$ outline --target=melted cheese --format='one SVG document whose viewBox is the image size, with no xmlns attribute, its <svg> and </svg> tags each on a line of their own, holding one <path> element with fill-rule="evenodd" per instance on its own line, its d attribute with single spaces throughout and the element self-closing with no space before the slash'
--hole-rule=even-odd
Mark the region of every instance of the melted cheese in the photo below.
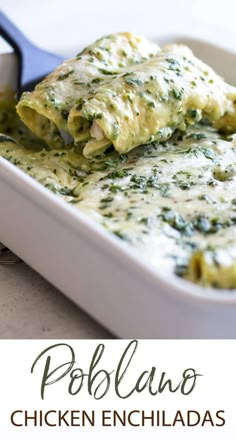
<svg viewBox="0 0 236 440">
<path fill-rule="evenodd" d="M 35 91 L 23 95 L 17 106 L 18 113 L 23 121 L 44 143 L 27 130 L 15 114 L 12 93 L 8 91 L 0 97 L 0 133 L 0 154 L 77 209 L 84 213 L 131 246 L 159 271 L 176 274 L 201 285 L 233 289 L 236 285 L 236 136 L 226 137 L 224 133 L 236 131 L 236 89 L 226 83 L 209 67 L 196 58 L 187 47 L 173 45 L 160 50 L 156 44 L 130 34 L 123 33 L 105 37 L 86 49 L 74 59 L 67 61 L 36 87 Z"/>
<path fill-rule="evenodd" d="M 87 157 L 95 156 L 103 152 L 112 145 L 120 153 L 125 153 L 140 145 L 168 139 L 176 129 L 185 130 L 187 125 L 193 125 L 204 117 L 230 133 L 236 130 L 236 88 L 229 85 L 208 66 L 193 55 L 190 49 L 182 45 L 168 45 L 161 50 L 156 44 L 141 37 L 137 37 L 129 33 L 121 33 L 104 37 L 91 45 L 73 59 L 66 61 L 39 84 L 33 92 L 23 94 L 17 106 L 17 110 L 23 122 L 51 148 L 62 148 L 66 146 L 79 145 L 84 147 L 83 154 Z"/>
<path fill-rule="evenodd" d="M 83 124 L 87 127 L 88 121 L 93 121 L 92 129 L 95 123 L 102 130 L 104 138 L 111 143 L 118 152 L 125 153 L 140 145 L 152 142 L 156 140 L 167 140 L 177 128 L 183 130 L 189 125 L 194 124 L 204 118 L 217 123 L 219 127 L 232 131 L 236 130 L 236 112 L 235 108 L 236 88 L 228 85 L 208 66 L 194 56 L 190 49 L 181 45 L 170 45 L 144 63 L 126 70 L 126 72 L 119 75 L 110 82 L 97 87 L 94 93 L 89 93 L 85 96 L 81 105 L 72 107 L 68 121 L 68 125 L 71 133 L 76 142 L 79 140 L 80 130 L 83 130 Z M 94 138 L 85 145 L 84 156 L 96 155 L 100 145 L 98 140 L 97 146 Z M 91 136 L 95 137 L 94 132 L 90 130 Z"/>
<path fill-rule="evenodd" d="M 38 151 L 23 147 L 0 135 L 0 154 L 73 206 L 86 214 L 111 232 L 127 242 L 139 252 L 152 265 L 166 274 L 174 272 L 194 282 L 221 288 L 236 288 L 236 200 L 235 196 L 236 184 L 236 146 L 235 138 L 225 139 L 213 128 L 201 125 L 189 128 L 185 134 L 178 132 L 167 142 L 156 142 L 140 147 L 124 156 L 112 151 L 92 160 L 87 159 L 76 149 L 48 151 L 42 148 Z M 16 123 L 11 134 L 23 142 L 21 130 Z"/>
<path fill-rule="evenodd" d="M 141 63 L 147 60 L 149 57 L 154 55 L 160 50 L 158 45 L 150 41 L 145 38 L 136 36 L 130 33 L 119 33 L 113 35 L 107 36 L 100 39 L 86 48 L 74 58 L 66 61 L 37 85 L 33 92 L 27 92 L 23 94 L 17 106 L 17 110 L 22 120 L 37 136 L 43 140 L 52 148 L 61 148 L 72 141 L 67 123 L 69 113 L 73 106 L 78 104 L 87 93 L 92 93 L 100 85 L 108 82 L 127 67 Z M 80 132 L 79 141 L 85 141 L 89 136 L 89 124 L 84 124 L 82 132 Z"/>
</svg>

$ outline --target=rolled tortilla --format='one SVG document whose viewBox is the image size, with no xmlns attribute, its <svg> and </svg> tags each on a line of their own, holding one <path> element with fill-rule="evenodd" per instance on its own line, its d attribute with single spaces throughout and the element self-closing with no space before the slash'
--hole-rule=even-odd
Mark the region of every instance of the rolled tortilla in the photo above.
<svg viewBox="0 0 236 440">
<path fill-rule="evenodd" d="M 23 94 L 17 106 L 17 112 L 22 120 L 37 136 L 45 141 L 50 148 L 60 148 L 73 141 L 67 126 L 68 115 L 73 106 L 81 102 L 81 99 L 89 93 L 92 94 L 97 87 L 110 81 L 126 68 L 143 62 L 155 55 L 160 50 L 158 45 L 142 37 L 136 36 L 130 33 L 120 33 L 104 37 L 89 46 L 74 58 L 66 61 L 37 85 L 33 92 L 27 92 Z M 83 121 L 83 131 L 77 134 L 75 126 L 76 141 L 86 141 L 90 136 L 90 122 Z"/>
<path fill-rule="evenodd" d="M 79 104 L 71 109 L 68 120 L 68 127 L 75 143 L 80 143 L 80 135 L 84 130 L 88 131 L 89 123 L 91 140 L 88 141 L 83 151 L 87 157 L 99 154 L 112 144 L 119 153 L 125 153 L 140 145 L 156 140 L 160 141 L 168 139 L 176 129 L 185 130 L 187 125 L 194 124 L 202 119 L 206 118 L 213 123 L 217 123 L 220 128 L 225 127 L 228 131 L 236 129 L 236 88 L 229 85 L 208 66 L 193 55 L 190 49 L 182 45 L 171 45 L 166 47 L 154 57 L 143 63 L 128 69 L 107 83 L 97 87 L 95 91 L 88 93 Z"/>
<path fill-rule="evenodd" d="M 208 286 L 212 286 L 220 288 L 229 289 L 236 288 L 236 249 L 233 245 L 225 248 L 206 249 L 194 252 L 191 258 L 188 272 L 186 274 L 185 278 L 193 282 Z"/>
</svg>

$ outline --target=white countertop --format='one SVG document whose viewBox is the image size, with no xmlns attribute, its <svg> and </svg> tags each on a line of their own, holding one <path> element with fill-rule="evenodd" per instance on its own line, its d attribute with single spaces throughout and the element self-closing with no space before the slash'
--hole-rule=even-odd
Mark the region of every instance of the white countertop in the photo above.
<svg viewBox="0 0 236 440">
<path fill-rule="evenodd" d="M 158 41 L 158 36 L 163 34 L 196 36 L 235 50 L 235 40 L 236 32 L 235 28 L 236 4 L 235 0 L 226 0 L 219 2 L 212 0 L 170 0 L 166 1 L 154 0 L 139 1 L 135 0 L 120 0 L 116 2 L 105 0 L 83 2 L 76 0 L 41 0 L 35 2 L 30 0 L 0 0 L 0 7 L 25 33 L 33 41 L 42 47 L 66 56 L 72 55 L 77 52 L 85 45 L 104 34 L 125 30 L 129 30 L 152 37 Z M 12 266 L 0 266 L 0 338 L 109 338 L 109 333 L 91 319 L 53 287 L 44 280 L 24 263 L 20 263 Z M 8 51 L 7 47 L 0 39 L 0 51 Z"/>
<path fill-rule="evenodd" d="M 47 338 L 57 339 L 64 338 L 72 339 L 89 338 L 108 338 L 110 335 L 63 295 L 24 263 L 19 263 L 15 265 L 0 266 L 0 338 L 38 338 L 42 339 Z"/>
</svg>

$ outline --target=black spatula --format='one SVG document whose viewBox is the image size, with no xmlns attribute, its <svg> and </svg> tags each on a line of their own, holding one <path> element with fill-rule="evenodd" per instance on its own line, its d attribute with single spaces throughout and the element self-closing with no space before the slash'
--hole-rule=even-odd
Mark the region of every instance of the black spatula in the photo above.
<svg viewBox="0 0 236 440">
<path fill-rule="evenodd" d="M 9 19 L 0 9 L 0 36 L 6 41 L 7 41 L 14 50 L 18 59 L 17 95 L 20 96 L 23 91 L 32 90 L 37 83 L 60 64 L 61 64 L 64 58 L 40 49 L 29 41 L 22 33 Z M 12 264 L 20 260 L 15 256 L 6 248 L 0 243 L 0 264 Z"/>
<path fill-rule="evenodd" d="M 63 59 L 59 56 L 46 51 L 39 48 L 30 42 L 22 33 L 9 19 L 0 9 L 0 36 L 9 43 L 14 50 L 18 58 L 19 69 L 18 71 L 17 92 L 18 98 L 22 92 L 28 90 L 32 90 L 37 83 L 44 77 L 62 63 Z"/>
</svg>

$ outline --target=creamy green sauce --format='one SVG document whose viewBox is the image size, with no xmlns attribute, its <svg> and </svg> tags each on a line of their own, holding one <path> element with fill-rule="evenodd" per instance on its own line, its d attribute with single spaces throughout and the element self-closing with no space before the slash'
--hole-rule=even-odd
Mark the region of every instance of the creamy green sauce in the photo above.
<svg viewBox="0 0 236 440">
<path fill-rule="evenodd" d="M 129 243 L 152 265 L 166 274 L 175 272 L 178 276 L 191 278 L 189 274 L 189 266 L 193 254 L 199 251 L 213 253 L 228 247 L 236 247 L 236 141 L 234 137 L 225 138 L 210 126 L 200 125 L 188 128 L 185 133 L 176 132 L 169 141 L 160 143 L 154 142 L 136 149 L 127 154 L 119 154 L 112 149 L 94 159 L 86 159 L 78 149 L 74 148 L 62 150 L 47 150 L 46 146 L 29 133 L 16 116 L 10 93 L 6 102 L 0 104 L 0 155 L 14 164 L 66 201 L 82 211 L 121 239 Z M 214 281 L 209 283 L 201 278 L 201 272 L 191 279 L 206 285 L 210 283 L 216 287 L 236 287 L 236 282 L 234 278 L 231 283 L 223 286 L 216 276 Z M 230 263 L 217 261 L 218 265 L 236 265 L 236 259 L 231 258 Z"/>
</svg>

